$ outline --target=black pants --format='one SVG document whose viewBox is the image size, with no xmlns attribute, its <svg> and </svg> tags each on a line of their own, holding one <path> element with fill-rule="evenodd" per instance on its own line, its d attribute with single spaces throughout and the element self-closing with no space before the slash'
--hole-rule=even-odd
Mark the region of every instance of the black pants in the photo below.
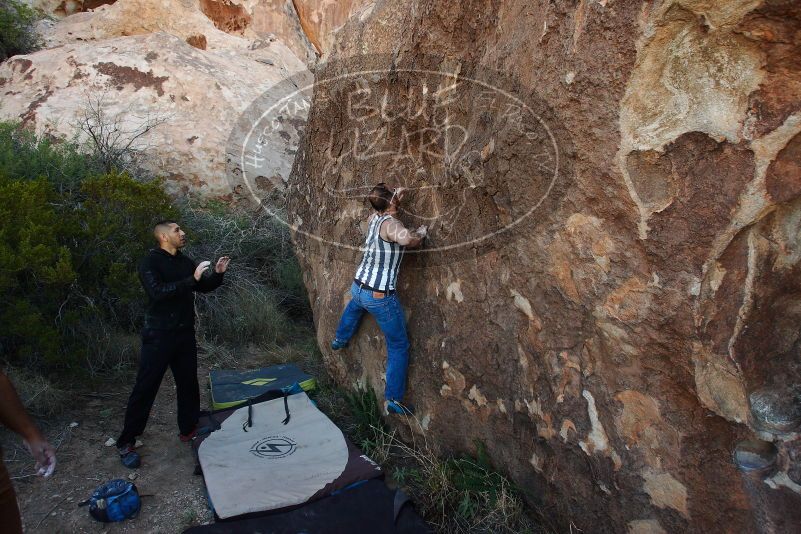
<svg viewBox="0 0 801 534">
<path fill-rule="evenodd" d="M 171 369 L 176 384 L 178 428 L 181 434 L 188 434 L 195 428 L 199 414 L 199 386 L 197 378 L 197 348 L 194 330 L 166 331 L 147 329 L 142 331 L 142 345 L 141 356 L 135 384 L 128 401 L 123 431 L 117 441 L 118 446 L 134 443 L 136 437 L 143 433 L 154 401 L 167 367 Z"/>
</svg>

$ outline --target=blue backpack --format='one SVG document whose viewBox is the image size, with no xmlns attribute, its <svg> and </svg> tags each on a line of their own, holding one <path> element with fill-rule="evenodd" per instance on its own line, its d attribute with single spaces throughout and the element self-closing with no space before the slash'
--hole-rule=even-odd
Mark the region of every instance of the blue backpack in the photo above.
<svg viewBox="0 0 801 534">
<path fill-rule="evenodd" d="M 133 483 L 120 479 L 116 479 L 105 483 L 95 489 L 90 498 L 80 503 L 79 506 L 89 506 L 89 513 L 95 519 L 102 522 L 119 522 L 136 516 L 141 507 L 141 500 L 136 487 Z"/>
</svg>

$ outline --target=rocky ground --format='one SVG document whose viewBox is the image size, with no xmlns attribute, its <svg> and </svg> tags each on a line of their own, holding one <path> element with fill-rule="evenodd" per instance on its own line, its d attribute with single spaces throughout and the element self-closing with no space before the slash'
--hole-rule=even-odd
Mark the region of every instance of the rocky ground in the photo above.
<svg viewBox="0 0 801 534">
<path fill-rule="evenodd" d="M 18 438 L 4 429 L 0 435 L 6 463 L 15 485 L 26 532 L 93 533 L 101 532 L 140 533 L 178 533 L 191 526 L 208 523 L 214 518 L 207 504 L 202 476 L 193 475 L 194 460 L 189 446 L 179 441 L 175 415 L 175 387 L 169 372 L 163 382 L 154 406 L 146 432 L 141 438 L 142 467 L 131 471 L 121 465 L 114 448 L 105 446 L 105 442 L 119 433 L 132 380 L 110 384 L 102 391 L 77 395 L 60 416 L 40 423 L 52 445 L 58 447 L 56 473 L 48 480 L 33 475 L 33 464 Z M 98 485 L 114 478 L 132 478 L 143 498 L 142 510 L 137 518 L 117 524 L 102 524 L 92 519 L 86 508 L 78 508 L 77 503 L 87 498 Z M 208 406 L 208 365 L 201 365 L 198 372 L 201 383 L 201 406 Z"/>
</svg>

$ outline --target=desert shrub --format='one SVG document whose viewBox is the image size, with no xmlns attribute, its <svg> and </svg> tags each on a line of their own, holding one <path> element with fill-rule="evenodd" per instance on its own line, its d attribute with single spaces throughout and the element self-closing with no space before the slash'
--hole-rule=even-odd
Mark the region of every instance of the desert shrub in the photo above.
<svg viewBox="0 0 801 534">
<path fill-rule="evenodd" d="M 483 444 L 477 443 L 477 457 L 459 456 L 439 456 L 425 443 L 407 444 L 390 435 L 390 445 L 394 458 L 403 460 L 393 469 L 393 476 L 414 498 L 424 516 L 441 533 L 545 533 L 546 529 L 531 520 L 527 513 L 521 490 L 501 474 L 493 469 L 486 454 Z"/>
<path fill-rule="evenodd" d="M 382 418 L 381 404 L 371 388 L 358 387 L 352 390 L 336 388 L 326 392 L 323 400 L 316 394 L 318 404 L 362 450 L 391 474 L 394 484 L 402 487 L 414 500 L 417 508 L 437 533 L 529 533 L 544 534 L 552 531 L 540 517 L 536 509 L 527 508 L 523 498 L 523 491 L 502 474 L 493 468 L 483 443 L 475 441 L 475 456 L 442 454 L 431 447 L 424 434 L 411 433 L 412 442 L 404 441 Z M 408 424 L 416 426 L 420 424 L 413 416 L 404 416 Z"/>
<path fill-rule="evenodd" d="M 32 180 L 44 178 L 53 185 L 54 190 L 61 195 L 74 195 L 85 178 L 102 173 L 102 169 L 92 156 L 82 153 L 74 143 L 61 143 L 45 138 L 37 139 L 32 131 L 10 122 L 0 122 L 0 174 L 18 180 Z"/>
<path fill-rule="evenodd" d="M 233 286 L 205 296 L 199 320 L 202 334 L 218 341 L 234 345 L 241 345 L 250 343 L 262 345 L 284 344 L 291 339 L 295 331 L 294 326 L 280 308 L 273 294 L 269 289 L 257 284 L 248 286 L 232 276 L 226 284 Z"/>
<path fill-rule="evenodd" d="M 229 255 L 234 259 L 222 289 L 198 297 L 199 331 L 211 341 L 233 347 L 251 343 L 272 351 L 279 346 L 291 351 L 309 334 L 310 312 L 287 229 L 267 217 L 232 211 L 220 204 L 174 206 L 158 181 L 106 169 L 93 154 L 82 154 L 76 144 L 39 139 L 10 123 L 0 125 L 0 258 L 11 267 L 0 271 L 0 296 L 7 304 L 0 313 L 0 357 L 9 361 L 49 369 L 81 369 L 94 374 L 124 370 L 135 358 L 129 334 L 139 330 L 146 299 L 138 279 L 137 262 L 153 244 L 152 228 L 155 221 L 174 218 L 189 232 L 190 244 L 185 252 L 198 261 Z"/>
<path fill-rule="evenodd" d="M 34 51 L 41 46 L 41 41 L 34 27 L 35 22 L 40 18 L 36 11 L 24 4 L 15 0 L 0 0 L 0 62 L 12 56 L 20 54 L 26 54 Z"/>
<path fill-rule="evenodd" d="M 197 259 L 210 259 L 228 254 L 239 266 L 238 272 L 249 272 L 251 276 L 259 276 L 261 280 L 270 281 L 269 270 L 275 262 L 290 255 L 291 249 L 288 233 L 285 228 L 273 222 L 270 218 L 251 214 L 243 211 L 232 212 L 218 202 L 210 202 L 202 206 L 187 205 L 182 207 L 181 223 L 188 233 L 189 244 L 186 250 Z"/>
<path fill-rule="evenodd" d="M 189 234 L 189 243 L 185 252 L 197 261 L 207 260 L 213 263 L 221 256 L 227 255 L 233 258 L 223 286 L 214 292 L 198 296 L 197 306 L 200 323 L 199 331 L 210 339 L 230 345 L 257 344 L 266 346 L 286 344 L 299 336 L 299 323 L 308 324 L 310 313 L 304 287 L 296 285 L 288 273 L 300 269 L 295 258 L 287 229 L 269 217 L 241 212 L 231 212 L 216 202 L 201 207 L 183 206 L 180 222 Z"/>
<path fill-rule="evenodd" d="M 304 285 L 302 271 L 297 258 L 293 256 L 281 258 L 273 265 L 272 275 L 276 286 L 282 293 L 283 301 L 286 307 L 296 314 L 303 314 L 308 315 L 308 303 L 306 290 Z"/>
<path fill-rule="evenodd" d="M 78 119 L 75 145 L 89 157 L 91 164 L 100 168 L 103 172 L 108 173 L 115 171 L 128 173 L 143 181 L 148 181 L 156 177 L 144 165 L 149 149 L 153 146 L 148 144 L 149 134 L 155 128 L 169 120 L 170 114 L 139 114 L 130 109 L 126 112 L 110 113 L 108 110 L 109 102 L 115 98 L 107 92 L 101 92 L 87 96 L 84 102 L 82 117 Z"/>
<path fill-rule="evenodd" d="M 59 350 L 59 336 L 53 320 L 76 278 L 69 249 L 63 244 L 57 213 L 50 203 L 56 198 L 49 183 L 43 179 L 28 181 L 17 181 L 0 174 L 0 265 L 0 291 L 4 304 L 0 317 L 0 346 L 3 352 L 16 354 L 23 358 L 39 357 L 52 360 L 57 357 Z"/>
<path fill-rule="evenodd" d="M 135 268 L 137 260 L 151 244 L 152 223 L 160 218 L 178 215 L 158 182 L 142 183 L 127 175 L 115 172 L 99 174 L 88 156 L 82 156 L 66 142 L 62 147 L 37 138 L 13 125 L 1 124 L 0 129 L 0 259 L 6 267 L 0 271 L 0 296 L 6 304 L 0 314 L 0 351 L 5 359 L 32 367 L 101 369 L 112 360 L 102 345 L 88 341 L 106 338 L 113 330 L 131 331 L 139 319 L 144 301 Z M 86 361 L 101 354 L 99 361 Z M 89 336 L 90 328 L 101 330 Z"/>
<path fill-rule="evenodd" d="M 47 417 L 61 412 L 67 403 L 68 393 L 40 374 L 21 367 L 8 367 L 4 371 L 12 382 L 28 412 L 38 417 Z"/>
<path fill-rule="evenodd" d="M 118 376 L 133 368 L 138 359 L 141 341 L 138 334 L 126 330 L 111 323 L 98 315 L 90 314 L 82 314 L 71 322 L 71 338 L 81 343 L 72 350 L 73 359 L 81 364 L 79 369 L 88 372 L 89 376 Z"/>
<path fill-rule="evenodd" d="M 86 178 L 81 185 L 79 198 L 74 201 L 71 216 L 73 226 L 70 230 L 73 247 L 73 258 L 79 274 L 79 283 L 76 291 L 93 303 L 103 317 L 109 318 L 117 325 L 127 329 L 135 328 L 143 308 L 144 299 L 136 268 L 139 260 L 153 243 L 152 230 L 154 222 L 164 218 L 177 218 L 178 214 L 158 182 L 141 183 L 127 175 L 112 173 Z"/>
</svg>

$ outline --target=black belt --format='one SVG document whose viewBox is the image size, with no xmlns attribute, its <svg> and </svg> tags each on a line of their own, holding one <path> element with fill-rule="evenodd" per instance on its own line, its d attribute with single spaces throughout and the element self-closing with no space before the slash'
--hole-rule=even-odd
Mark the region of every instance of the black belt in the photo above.
<svg viewBox="0 0 801 534">
<path fill-rule="evenodd" d="M 395 290 L 384 291 L 376 289 L 364 283 L 357 279 L 354 279 L 354 282 L 358 285 L 360 289 L 366 289 L 375 292 L 383 293 L 389 295 L 395 293 Z"/>
</svg>

